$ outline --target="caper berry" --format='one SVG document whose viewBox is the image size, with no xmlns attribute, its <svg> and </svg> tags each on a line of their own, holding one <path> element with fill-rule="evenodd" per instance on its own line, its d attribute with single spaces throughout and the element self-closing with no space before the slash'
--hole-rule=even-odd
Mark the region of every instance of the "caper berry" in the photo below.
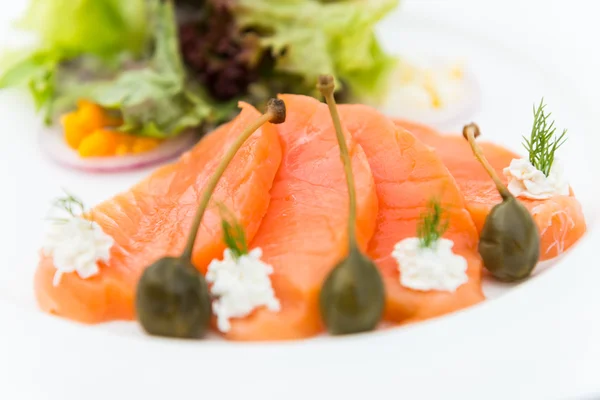
<svg viewBox="0 0 600 400">
<path fill-rule="evenodd" d="M 138 321 L 149 334 L 162 336 L 182 338 L 198 338 L 204 335 L 209 325 L 211 313 L 211 301 L 209 291 L 204 276 L 197 271 L 191 261 L 194 246 L 201 222 L 214 190 L 227 167 L 238 151 L 250 136 L 265 123 L 281 124 L 286 120 L 286 111 L 284 102 L 273 98 L 268 103 L 267 112 L 258 118 L 244 130 L 231 146 L 217 167 L 206 186 L 199 203 L 185 248 L 181 257 L 175 258 L 168 257 L 160 259 L 145 270 L 137 286 L 136 299 L 136 309 Z"/>
<path fill-rule="evenodd" d="M 356 193 L 350 157 L 333 94 L 334 90 L 334 77 L 325 75 L 319 78 L 318 88 L 324 96 L 329 108 L 334 126 L 347 181 L 349 203 L 348 226 L 349 255 L 336 266 L 327 277 L 321 289 L 320 296 L 320 310 L 322 319 L 331 334 L 346 334 L 364 332 L 374 329 L 382 317 L 385 300 L 385 290 L 383 281 L 377 268 L 372 261 L 360 252 L 356 239 Z"/>
<path fill-rule="evenodd" d="M 320 309 L 322 318 L 330 333 L 336 335 L 369 331 L 375 329 L 382 317 L 385 300 L 385 288 L 379 272 L 373 262 L 356 249 L 352 249 L 348 257 L 333 269 L 327 278 L 320 292 Z"/>
<path fill-rule="evenodd" d="M 513 197 L 509 197 L 492 209 L 485 222 L 481 235 L 478 249 L 487 270 L 495 277 L 500 280 L 509 282 L 523 279 L 529 276 L 535 267 L 539 259 L 540 243 L 537 227 L 532 219 L 528 210 L 517 200 Z"/>
<path fill-rule="evenodd" d="M 162 258 L 153 264 L 145 270 L 139 282 L 136 294 L 136 307 L 139 321 L 148 333 L 154 335 L 182 338 L 199 338 L 204 335 L 209 325 L 211 315 L 209 290 L 203 277 L 186 258 Z"/>
<path fill-rule="evenodd" d="M 484 263 L 485 268 L 496 278 L 503 281 L 516 281 L 526 278 L 531 274 L 539 259 L 540 245 L 539 233 L 536 224 L 528 210 L 514 197 L 500 179 L 483 154 L 474 139 L 480 135 L 479 127 L 475 124 L 469 124 L 463 128 L 463 135 L 469 142 L 475 156 L 486 170 L 494 182 L 503 200 L 500 204 L 495 205 L 487 217 L 481 234 L 478 249 Z"/>
</svg>

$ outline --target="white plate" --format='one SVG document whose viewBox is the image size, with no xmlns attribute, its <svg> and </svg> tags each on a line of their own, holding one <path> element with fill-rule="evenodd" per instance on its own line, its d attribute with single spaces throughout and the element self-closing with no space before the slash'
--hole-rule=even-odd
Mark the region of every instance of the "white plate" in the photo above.
<svg viewBox="0 0 600 400">
<path fill-rule="evenodd" d="M 43 218 L 50 202 L 64 186 L 92 204 L 129 187 L 149 170 L 107 177 L 67 171 L 48 163 L 40 154 L 34 133 L 41 127 L 32 117 L 31 105 L 25 94 L 0 94 L 0 115 L 5 143 L 0 149 L 0 168 L 6 188 L 0 197 L 0 235 L 3 253 L 3 274 L 0 283 L 0 316 L 2 320 L 0 351 L 0 398 L 71 399 L 120 399 L 197 397 L 290 399 L 359 397 L 452 398 L 460 393 L 462 398 L 561 398 L 580 395 L 595 389 L 594 366 L 600 359 L 598 309 L 600 294 L 596 293 L 600 270 L 595 264 L 594 244 L 599 245 L 597 187 L 590 179 L 600 173 L 592 117 L 576 91 L 562 80 L 562 69 L 542 67 L 522 51 L 517 51 L 477 30 L 461 27 L 448 16 L 410 12 L 410 7 L 387 20 L 381 27 L 384 44 L 394 52 L 423 52 L 443 56 L 465 55 L 482 88 L 482 105 L 476 116 L 487 138 L 519 150 L 520 138 L 530 128 L 532 104 L 544 96 L 560 126 L 569 126 L 570 140 L 561 153 L 589 224 L 589 232 L 574 249 L 534 278 L 516 287 L 486 284 L 486 292 L 493 300 L 450 316 L 407 327 L 347 338 L 322 338 L 302 342 L 279 344 L 241 344 L 216 341 L 178 342 L 142 336 L 135 324 L 113 324 L 89 328 L 43 315 L 35 308 L 31 284 L 41 238 Z"/>
</svg>

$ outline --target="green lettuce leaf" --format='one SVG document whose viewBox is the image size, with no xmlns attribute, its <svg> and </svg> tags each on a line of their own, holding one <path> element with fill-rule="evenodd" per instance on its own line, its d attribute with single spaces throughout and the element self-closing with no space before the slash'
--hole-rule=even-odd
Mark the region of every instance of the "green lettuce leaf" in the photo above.
<svg viewBox="0 0 600 400">
<path fill-rule="evenodd" d="M 314 0 L 239 0 L 235 10 L 237 21 L 242 27 L 256 30 L 262 33 L 261 42 L 265 49 L 269 49 L 275 58 L 277 71 L 301 76 L 307 85 L 313 85 L 320 74 L 330 74 L 349 85 L 352 93 L 358 97 L 374 99 L 380 98 L 386 88 L 386 81 L 395 63 L 395 58 L 388 56 L 379 45 L 374 33 L 374 25 L 398 5 L 398 0 L 343 1 L 324 3 Z"/>
<path fill-rule="evenodd" d="M 76 56 L 82 54 L 91 54 L 103 57 L 109 57 L 124 51 L 138 53 L 142 51 L 145 44 L 147 24 L 146 0 L 31 0 L 29 7 L 24 17 L 16 26 L 34 32 L 39 36 L 42 48 L 61 52 L 69 56 Z"/>
<path fill-rule="evenodd" d="M 36 33 L 38 40 L 37 48 L 24 50 L 4 57 L 0 69 L 0 90 L 11 87 L 28 87 L 33 98 L 38 111 L 44 111 L 46 123 L 50 123 L 56 107 L 54 103 L 59 89 L 57 78 L 64 63 L 83 55 L 98 57 L 106 62 L 113 61 L 126 52 L 139 55 L 145 47 L 147 40 L 147 15 L 146 0 L 32 0 L 26 13 L 22 20 L 18 22 L 17 27 Z"/>
<path fill-rule="evenodd" d="M 10 65 L 0 77 L 0 90 L 12 87 L 19 87 L 24 86 L 28 87 L 32 96 L 37 111 L 46 110 L 45 119 L 48 123 L 50 119 L 49 110 L 47 106 L 51 101 L 54 95 L 55 85 L 55 76 L 61 55 L 54 52 L 36 51 L 37 52 L 26 53 L 12 60 Z"/>
<path fill-rule="evenodd" d="M 63 4 L 58 0 L 46 1 L 35 1 L 31 4 L 40 3 L 41 9 L 29 13 L 25 21 L 32 25 L 43 20 L 48 23 L 39 31 L 44 38 L 44 47 L 15 59 L 0 77 L 0 88 L 19 86 L 28 86 L 39 110 L 45 110 L 46 119 L 49 124 L 53 117 L 74 108 L 78 99 L 86 99 L 107 108 L 119 111 L 125 121 L 120 130 L 138 135 L 162 138 L 174 136 L 189 128 L 194 128 L 205 122 L 210 122 L 210 117 L 231 109 L 231 104 L 212 105 L 201 89 L 186 82 L 186 76 L 179 49 L 175 13 L 172 3 L 158 0 L 143 0 L 143 7 L 136 10 L 143 13 L 145 27 L 152 34 L 146 41 L 152 52 L 148 57 L 140 59 L 122 56 L 127 52 L 120 52 L 108 57 L 115 39 L 111 32 L 118 32 L 122 14 L 115 15 L 116 11 L 136 11 L 132 6 L 117 8 L 115 0 L 67 1 L 65 13 L 87 10 L 88 22 L 97 25 L 113 23 L 106 36 L 92 43 L 69 39 L 68 30 L 51 29 L 56 23 L 57 15 L 43 16 L 50 4 Z M 104 36 L 104 31 L 81 27 L 78 34 Z M 117 51 L 135 49 L 125 44 L 127 38 Z M 137 43 L 135 34 L 130 39 Z M 121 30 L 123 38 L 128 36 Z"/>
<path fill-rule="evenodd" d="M 169 2 L 155 1 L 151 3 L 155 22 L 153 28 L 155 39 L 153 56 L 145 66 L 140 66 L 121 73 L 115 79 L 82 85 L 74 89 L 77 95 L 67 94 L 69 98 L 85 98 L 106 108 L 120 111 L 125 121 L 120 130 L 146 136 L 162 138 L 176 135 L 189 128 L 197 127 L 210 116 L 212 107 L 200 91 L 187 89 L 186 77 L 178 47 L 177 31 L 173 5 Z"/>
</svg>

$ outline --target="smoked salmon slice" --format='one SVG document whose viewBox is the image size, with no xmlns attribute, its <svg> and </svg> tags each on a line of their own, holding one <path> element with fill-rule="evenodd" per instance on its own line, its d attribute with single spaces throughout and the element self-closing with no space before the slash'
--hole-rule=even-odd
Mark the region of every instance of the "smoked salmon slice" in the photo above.
<svg viewBox="0 0 600 400">
<path fill-rule="evenodd" d="M 444 135 L 427 126 L 405 120 L 396 120 L 396 125 L 406 129 L 416 136 L 421 141 L 434 148 L 448 169 L 452 173 L 464 195 L 470 213 L 479 231 L 483 228 L 483 224 L 492 207 L 501 202 L 501 198 L 496 189 L 494 184 L 478 161 L 473 157 L 470 147 L 461 135 Z M 586 224 L 581 205 L 572 193 L 568 196 L 557 196 L 544 200 L 535 200 L 518 198 L 530 211 L 538 227 L 540 234 L 540 260 L 547 260 L 558 256 L 575 244 L 586 233 Z M 507 184 L 507 180 L 503 173 L 503 169 L 509 165 L 512 159 L 521 157 L 509 150 L 494 144 L 481 141 L 479 144 L 488 160 L 503 181 Z"/>
<path fill-rule="evenodd" d="M 281 95 L 287 110 L 287 122 L 276 126 L 281 138 L 283 150 L 282 162 L 271 191 L 271 202 L 259 230 L 251 244 L 251 248 L 261 247 L 263 251 L 263 260 L 273 266 L 274 272 L 271 278 L 275 292 L 281 303 L 281 310 L 276 313 L 260 308 L 247 318 L 231 320 L 232 327 L 225 337 L 235 340 L 280 340 L 306 338 L 324 331 L 319 312 L 318 299 L 320 289 L 328 273 L 348 252 L 347 222 L 348 214 L 348 191 L 339 149 L 331 116 L 326 105 L 310 97 L 291 95 Z M 378 208 L 378 204 L 373 176 L 363 149 L 346 132 L 357 191 L 357 238 L 360 246 L 365 250 L 374 232 Z"/>
<path fill-rule="evenodd" d="M 478 234 L 455 180 L 435 153 L 405 130 L 396 127 L 392 121 L 371 108 L 363 105 L 342 105 L 340 109 L 341 119 L 356 140 L 364 149 L 374 177 L 379 203 L 376 231 L 368 247 L 368 254 L 376 263 L 384 278 L 387 296 L 385 318 L 393 322 L 406 323 L 438 316 L 476 304 L 484 300 L 481 285 L 482 264 L 477 250 Z M 448 218 L 449 228 L 444 237 L 454 241 L 454 251 L 468 261 L 468 281 L 454 292 L 436 291 L 419 291 L 404 287 L 400 283 L 398 264 L 391 254 L 395 244 L 402 239 L 416 236 L 417 224 L 429 201 L 435 197 L 439 198 Z"/>
<path fill-rule="evenodd" d="M 162 256 L 181 256 L 204 187 L 224 154 L 238 135 L 261 114 L 249 105 L 242 104 L 242 112 L 236 119 L 222 126 L 202 140 L 198 145 L 175 162 L 160 168 L 130 190 L 100 204 L 91 210 L 90 215 L 115 242 L 109 264 L 100 264 L 100 273 L 88 279 L 80 279 L 77 274 L 65 274 L 58 286 L 52 285 L 55 269 L 51 258 L 42 255 L 35 278 L 35 291 L 40 307 L 47 312 L 85 323 L 96 323 L 118 319 L 129 320 L 135 318 L 134 305 L 135 287 L 144 269 Z M 213 196 L 235 214 L 244 228 L 248 238 L 253 238 L 269 205 L 269 192 L 281 161 L 281 145 L 274 125 L 266 124 L 247 141 L 228 167 Z M 207 210 L 195 244 L 193 263 L 203 272 L 213 258 L 222 256 L 225 246 L 222 239 L 220 214 L 217 207 Z"/>
</svg>

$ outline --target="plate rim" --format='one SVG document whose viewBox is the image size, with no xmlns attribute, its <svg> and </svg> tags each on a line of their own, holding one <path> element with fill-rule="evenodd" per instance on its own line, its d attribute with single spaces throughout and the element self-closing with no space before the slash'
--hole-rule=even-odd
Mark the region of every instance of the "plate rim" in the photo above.
<svg viewBox="0 0 600 400">
<path fill-rule="evenodd" d="M 569 280 L 566 268 L 560 268 L 560 264 L 532 280 L 512 289 L 510 293 L 492 301 L 483 303 L 449 315 L 391 331 L 376 332 L 352 337 L 291 342 L 247 343 L 217 342 L 183 342 L 151 338 L 141 341 L 137 338 L 125 336 L 110 332 L 90 329 L 86 326 L 76 324 L 37 312 L 23 312 L 22 308 L 0 300 L 0 314 L 8 318 L 17 318 L 18 326 L 14 333 L 32 337 L 28 330 L 43 323 L 43 333 L 77 341 L 76 337 L 81 334 L 107 344 L 111 344 L 123 351 L 131 350 L 131 354 L 141 354 L 139 347 L 151 346 L 154 350 L 150 351 L 171 352 L 171 356 L 165 355 L 166 360 L 175 360 L 192 349 L 198 349 L 214 359 L 215 365 L 226 366 L 225 362 L 239 357 L 238 349 L 243 348 L 250 358 L 255 354 L 270 358 L 272 362 L 279 361 L 281 356 L 278 352 L 284 350 L 287 357 L 294 356 L 305 357 L 307 346 L 313 347 L 324 353 L 328 351 L 331 357 L 336 356 L 345 362 L 349 359 L 340 356 L 342 351 L 349 345 L 363 348 L 360 352 L 367 354 L 365 345 L 380 357 L 393 352 L 387 346 L 397 345 L 396 341 L 407 340 L 410 345 L 418 335 L 429 336 L 445 327 L 455 333 L 456 327 L 468 319 L 478 318 L 490 322 L 489 308 L 500 308 L 507 304 L 526 298 L 530 299 L 548 290 L 543 287 L 556 285 L 557 281 Z M 594 254 L 594 246 L 600 237 L 595 220 L 593 227 L 569 253 L 567 257 L 572 258 L 576 255 L 582 259 Z M 592 115 L 586 102 L 580 97 L 575 88 L 565 83 L 565 91 L 570 93 L 569 98 L 577 99 L 584 111 L 578 113 L 585 117 L 585 121 L 580 124 L 584 127 L 593 127 Z M 53 352 L 59 355 L 63 346 L 48 347 L 49 339 L 44 343 L 38 338 L 34 350 L 46 349 L 48 355 Z M 564 83 L 562 72 L 543 66 L 539 66 L 551 75 L 560 77 L 559 81 Z M 101 357 L 105 349 L 93 350 L 94 357 Z M 6 339 L 0 346 L 2 350 L 10 351 Z M 19 337 L 2 332 L 0 336 L 14 339 Z M 593 168 L 596 174 L 600 173 L 598 160 Z M 181 363 L 184 367 L 193 365 L 190 361 Z M 242 363 L 239 367 L 252 365 Z M 497 362 L 497 360 L 487 360 L 487 362 Z M 116 354 L 114 350 L 108 354 Z M 272 369 L 273 373 L 277 373 L 276 369 Z M 36 355 L 31 352 L 30 357 Z"/>
</svg>

